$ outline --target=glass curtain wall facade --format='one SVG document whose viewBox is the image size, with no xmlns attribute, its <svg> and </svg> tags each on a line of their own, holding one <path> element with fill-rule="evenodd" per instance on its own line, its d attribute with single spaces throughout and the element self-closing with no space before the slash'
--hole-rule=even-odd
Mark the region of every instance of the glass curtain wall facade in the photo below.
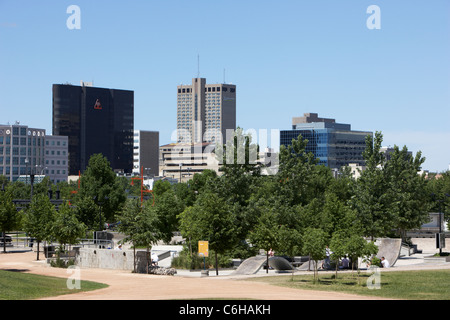
<svg viewBox="0 0 450 320">
<path fill-rule="evenodd" d="M 297 139 L 299 135 L 308 140 L 306 151 L 314 154 L 319 161 L 319 165 L 324 165 L 333 169 L 339 169 L 352 163 L 362 166 L 365 164 L 362 154 L 365 149 L 365 140 L 367 135 L 372 135 L 371 132 L 345 130 L 330 128 L 312 129 L 302 129 L 284 130 L 280 131 L 280 145 L 287 146 L 291 144 L 293 139 Z"/>
<path fill-rule="evenodd" d="M 53 134 L 68 136 L 69 168 L 69 175 L 77 175 L 79 171 L 83 172 L 87 167 L 90 157 L 94 154 L 101 153 L 108 159 L 113 169 L 118 172 L 131 173 L 133 165 L 133 140 L 134 118 L 134 91 L 100 88 L 88 86 L 53 85 Z"/>
</svg>

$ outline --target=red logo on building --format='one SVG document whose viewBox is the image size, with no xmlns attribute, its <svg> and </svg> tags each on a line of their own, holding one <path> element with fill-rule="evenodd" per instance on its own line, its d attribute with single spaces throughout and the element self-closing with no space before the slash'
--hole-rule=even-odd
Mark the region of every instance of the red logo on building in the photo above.
<svg viewBox="0 0 450 320">
<path fill-rule="evenodd" d="M 98 110 L 102 110 L 102 107 L 100 102 L 99 99 L 97 99 L 95 105 L 94 104 L 94 109 Z"/>
</svg>

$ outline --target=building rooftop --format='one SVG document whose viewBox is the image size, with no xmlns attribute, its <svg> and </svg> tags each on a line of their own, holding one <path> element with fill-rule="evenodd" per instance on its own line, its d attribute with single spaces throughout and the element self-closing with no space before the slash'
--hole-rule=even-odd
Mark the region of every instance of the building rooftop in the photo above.
<svg viewBox="0 0 450 320">
<path fill-rule="evenodd" d="M 320 118 L 317 113 L 304 113 L 304 117 L 292 117 L 292 129 L 324 129 L 329 128 L 341 130 L 351 130 L 351 124 L 346 124 L 336 123 L 336 119 L 326 118 Z"/>
</svg>

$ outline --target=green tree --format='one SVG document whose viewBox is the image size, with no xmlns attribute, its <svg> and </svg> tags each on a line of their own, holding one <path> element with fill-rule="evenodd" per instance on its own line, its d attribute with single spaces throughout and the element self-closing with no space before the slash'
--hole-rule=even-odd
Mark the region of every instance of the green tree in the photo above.
<svg viewBox="0 0 450 320">
<path fill-rule="evenodd" d="M 316 228 L 310 228 L 312 227 L 306 229 L 302 237 L 302 241 L 303 245 L 302 247 L 302 251 L 310 256 L 310 259 L 314 261 L 314 284 L 318 279 L 318 261 L 324 259 L 325 255 L 325 251 L 327 238 L 327 234 L 323 230 Z"/>
<path fill-rule="evenodd" d="M 12 183 L 11 182 L 6 185 L 5 186 L 5 190 L 11 195 L 12 199 L 30 199 L 31 186 L 24 183 L 24 182 L 20 181 L 16 181 Z"/>
<path fill-rule="evenodd" d="M 216 267 L 216 274 L 218 274 L 218 265 L 217 254 L 223 254 L 230 250 L 237 242 L 236 234 L 238 234 L 236 217 L 230 209 L 230 207 L 224 199 L 212 191 L 207 191 L 198 196 L 194 206 L 188 208 L 179 215 L 180 223 L 180 231 L 184 237 L 196 242 L 202 240 L 209 241 L 209 248 L 215 253 Z"/>
<path fill-rule="evenodd" d="M 281 145 L 279 157 L 280 158 L 279 169 L 276 177 L 279 183 L 274 193 L 288 205 L 305 205 L 309 202 L 311 193 L 308 187 L 311 182 L 312 173 L 316 170 L 321 170 L 315 168 L 318 162 L 318 161 L 311 152 L 306 152 L 306 147 L 309 142 L 300 135 L 299 135 L 298 139 L 293 139 L 291 144 L 287 146 Z"/>
<path fill-rule="evenodd" d="M 354 185 L 356 181 L 352 174 L 350 166 L 346 166 L 341 168 L 338 172 L 336 178 L 330 180 L 328 185 L 327 192 L 335 194 L 339 200 L 344 202 L 346 205 L 350 201 L 353 195 Z"/>
<path fill-rule="evenodd" d="M 48 241 L 52 239 L 52 226 L 56 218 L 56 210 L 54 206 L 46 195 L 41 194 L 34 195 L 30 206 L 25 210 L 24 225 L 24 229 L 30 237 L 35 238 L 37 243 L 37 260 L 39 260 L 39 246 L 42 241 Z"/>
<path fill-rule="evenodd" d="M 84 221 L 89 228 L 96 229 L 103 229 L 102 223 L 113 220 L 116 212 L 120 212 L 121 209 L 126 199 L 126 195 L 123 186 L 111 168 L 109 161 L 102 154 L 96 154 L 91 156 L 88 166 L 81 178 L 80 188 L 76 197 L 74 204 L 77 206 L 78 201 L 85 201 L 84 198 L 89 198 L 93 200 L 98 207 L 100 207 L 106 221 L 97 221 L 93 224 L 90 224 L 96 219 L 91 219 L 88 221 Z M 88 213 L 83 214 L 79 213 L 82 216 L 86 217 Z M 88 205 L 89 211 L 92 209 Z"/>
<path fill-rule="evenodd" d="M 345 201 L 339 199 L 335 193 L 328 193 L 328 191 L 325 195 L 325 201 L 323 207 L 323 217 L 321 223 L 322 228 L 328 233 L 329 239 L 335 231 L 336 232 L 342 230 L 350 234 L 355 234 L 353 233 L 361 234 L 364 230 L 357 218 L 357 213 L 347 205 Z"/>
<path fill-rule="evenodd" d="M 153 186 L 153 191 L 155 194 L 156 198 L 158 198 L 162 195 L 168 191 L 172 189 L 172 187 L 169 181 L 165 180 L 159 180 L 155 182 Z"/>
<path fill-rule="evenodd" d="M 266 251 L 266 273 L 268 273 L 269 263 L 269 253 L 270 249 L 277 251 L 279 246 L 279 225 L 277 224 L 277 220 L 274 214 L 271 210 L 267 209 L 262 211 L 257 223 L 254 227 L 254 229 L 250 231 L 249 236 L 250 241 L 252 245 L 257 247 Z"/>
<path fill-rule="evenodd" d="M 204 189 L 210 187 L 211 183 L 215 183 L 218 177 L 216 171 L 208 169 L 206 169 L 200 173 L 196 173 L 194 174 L 192 179 L 188 181 L 189 188 L 194 194 L 198 194 L 202 193 Z"/>
<path fill-rule="evenodd" d="M 75 211 L 66 203 L 59 207 L 59 209 L 56 214 L 56 217 L 52 226 L 52 235 L 55 240 L 60 244 L 59 252 L 63 252 L 66 245 L 73 245 L 79 242 L 79 239 L 85 235 L 86 230 L 86 226 L 76 218 Z"/>
<path fill-rule="evenodd" d="M 363 257 L 367 258 L 377 253 L 378 252 L 378 248 L 373 241 L 369 242 L 361 236 L 357 234 L 353 234 L 348 237 L 346 242 L 345 249 L 347 253 L 350 258 L 352 267 L 352 274 L 354 267 L 355 263 L 358 267 L 358 258 Z"/>
<path fill-rule="evenodd" d="M 323 230 L 326 234 L 328 238 L 332 229 L 332 217 L 329 216 L 329 211 L 324 209 L 324 201 L 318 198 L 314 198 L 308 205 L 298 207 L 299 215 L 300 217 L 299 222 L 301 225 L 300 230 L 305 230 L 308 228 L 314 228 Z"/>
<path fill-rule="evenodd" d="M 256 190 L 257 182 L 261 176 L 261 167 L 258 163 L 258 152 L 259 146 L 252 141 L 252 135 L 244 132 L 242 128 L 237 128 L 225 145 L 218 145 L 216 149 L 216 155 L 221 165 L 220 170 L 223 174 L 216 179 L 210 176 L 206 177 L 207 181 L 205 185 L 204 189 L 208 188 L 221 196 L 227 203 L 236 219 L 237 231 L 236 237 L 241 240 L 244 240 L 251 226 L 254 222 L 253 217 L 249 215 L 248 207 L 250 199 Z"/>
<path fill-rule="evenodd" d="M 289 228 L 284 225 L 280 225 L 278 232 L 278 251 L 280 255 L 284 254 L 294 259 L 294 256 L 301 253 L 301 234 L 298 230 Z M 296 269 L 292 268 L 292 281 L 295 270 Z"/>
<path fill-rule="evenodd" d="M 444 221 L 449 222 L 450 220 L 450 170 L 445 172 L 440 175 L 435 176 L 430 178 L 426 187 L 426 192 L 428 196 L 428 200 L 427 201 L 430 205 L 430 212 L 439 212 L 444 213 Z"/>
<path fill-rule="evenodd" d="M 3 240 L 3 252 L 6 253 L 6 231 L 12 231 L 20 227 L 21 223 L 21 216 L 18 212 L 12 200 L 13 200 L 11 194 L 6 191 L 0 191 L 0 230 L 2 234 Z"/>
<path fill-rule="evenodd" d="M 385 168 L 384 168 L 386 180 L 389 184 L 388 191 L 390 195 L 389 211 L 394 216 L 394 227 L 405 242 L 406 238 L 406 231 L 420 228 L 422 224 L 427 222 L 429 218 L 428 213 L 430 206 L 427 201 L 428 197 L 427 193 L 425 175 L 418 175 L 425 160 L 426 159 L 421 157 L 421 152 L 418 152 L 414 158 L 409 152 L 406 145 L 401 151 L 398 146 L 394 146 L 394 150 L 390 156 L 390 160 L 386 162 Z"/>
<path fill-rule="evenodd" d="M 95 203 L 94 199 L 88 196 L 79 196 L 76 202 L 76 206 L 74 206 L 76 216 L 79 221 L 82 222 L 91 229 L 95 228 L 95 226 L 99 226 L 100 221 L 104 221 L 104 218 L 101 216 L 102 214 L 99 207 Z"/>
<path fill-rule="evenodd" d="M 362 172 L 360 177 L 355 184 L 354 194 L 351 200 L 351 206 L 357 212 L 357 217 L 364 229 L 364 235 L 369 236 L 373 239 L 387 234 L 394 226 L 394 216 L 388 209 L 390 201 L 390 195 L 388 191 L 388 182 L 386 181 L 383 169 L 385 162 L 384 156 L 380 150 L 383 139 L 381 132 L 376 132 L 374 137 L 369 135 L 366 139 L 366 148 L 363 154 L 366 164 L 366 169 Z"/>
<path fill-rule="evenodd" d="M 118 226 L 118 231 L 126 235 L 122 242 L 131 242 L 133 246 L 134 256 L 134 272 L 136 272 L 136 246 L 145 246 L 147 249 L 147 261 L 149 258 L 149 251 L 152 245 L 161 239 L 161 233 L 158 228 L 159 223 L 158 218 L 150 203 L 147 201 L 142 205 L 139 199 L 128 199 L 125 204 L 121 212 L 117 216 L 117 220 L 121 222 Z"/>
<path fill-rule="evenodd" d="M 335 277 L 335 279 L 337 279 L 339 264 L 339 260 L 347 256 L 348 254 L 347 249 L 349 238 L 349 234 L 343 230 L 339 230 L 339 231 L 334 232 L 331 238 L 330 243 L 331 256 L 331 260 L 336 262 Z"/>
<path fill-rule="evenodd" d="M 154 211 L 158 219 L 158 229 L 161 233 L 162 239 L 165 243 L 169 243 L 173 235 L 173 232 L 179 230 L 179 222 L 177 218 L 178 215 L 183 212 L 184 208 L 184 204 L 182 200 L 178 198 L 173 189 L 168 189 L 167 191 L 157 197 L 157 200 L 154 207 L 148 207 L 148 210 Z"/>
</svg>

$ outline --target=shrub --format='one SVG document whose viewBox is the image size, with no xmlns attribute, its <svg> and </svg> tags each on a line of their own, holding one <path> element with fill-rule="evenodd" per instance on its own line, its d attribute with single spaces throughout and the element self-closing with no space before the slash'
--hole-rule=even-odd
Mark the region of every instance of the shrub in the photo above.
<svg viewBox="0 0 450 320">
<path fill-rule="evenodd" d="M 204 269 L 204 262 L 206 262 L 206 269 L 213 268 L 215 263 L 214 252 L 210 250 L 209 255 L 210 256 L 205 259 L 194 253 L 191 256 L 188 248 L 184 248 L 180 253 L 179 256 L 173 258 L 171 266 L 172 268 L 185 269 Z M 229 257 L 222 255 L 218 255 L 218 260 L 219 268 L 226 268 L 231 266 L 231 260 Z"/>
<path fill-rule="evenodd" d="M 62 259 L 59 257 L 58 256 L 55 260 L 51 260 L 50 263 L 51 267 L 62 268 L 67 268 L 71 266 L 75 265 L 75 261 L 72 259 L 67 259 L 69 260 Z"/>
</svg>

